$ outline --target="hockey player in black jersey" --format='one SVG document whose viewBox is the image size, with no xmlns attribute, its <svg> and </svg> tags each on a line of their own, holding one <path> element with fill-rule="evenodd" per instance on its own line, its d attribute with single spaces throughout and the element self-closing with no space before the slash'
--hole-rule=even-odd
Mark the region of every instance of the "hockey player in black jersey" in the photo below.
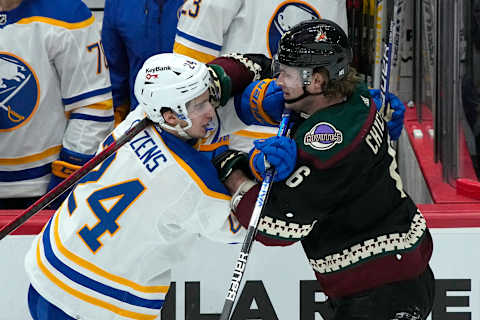
<svg viewBox="0 0 480 320">
<path fill-rule="evenodd" d="M 250 159 L 253 172 L 260 180 L 269 161 L 276 164 L 282 176 L 276 179 L 260 220 L 256 240 L 266 245 L 288 245 L 300 240 L 308 260 L 333 309 L 333 320 L 375 319 L 382 320 L 406 319 L 413 320 L 425 319 L 431 311 L 434 297 L 434 277 L 429 265 L 433 247 L 432 239 L 423 216 L 403 189 L 395 158 L 395 152 L 390 146 L 386 122 L 378 112 L 366 86 L 355 79 L 349 66 L 351 59 L 351 47 L 343 30 L 333 22 L 326 20 L 312 20 L 295 26 L 282 37 L 275 65 L 278 72 L 276 83 L 282 90 L 285 107 L 293 111 L 290 138 L 276 137 L 257 142 Z M 246 113 L 251 112 L 252 123 L 265 124 L 264 118 L 277 120 L 283 106 L 274 104 L 278 97 L 270 99 L 274 94 L 272 85 L 250 85 L 236 108 Z M 240 175 L 235 186 L 242 185 L 241 191 L 234 194 L 231 200 L 235 213 L 243 225 L 247 227 L 260 186 Z M 278 158 L 278 152 L 285 155 Z"/>
</svg>

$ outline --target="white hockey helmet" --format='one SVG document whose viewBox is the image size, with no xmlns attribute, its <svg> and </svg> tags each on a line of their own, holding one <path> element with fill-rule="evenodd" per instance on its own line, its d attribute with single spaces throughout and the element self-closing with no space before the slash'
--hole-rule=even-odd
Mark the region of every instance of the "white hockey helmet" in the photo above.
<svg viewBox="0 0 480 320">
<path fill-rule="evenodd" d="M 206 66 L 192 58 L 173 53 L 164 53 L 155 55 L 147 59 L 138 73 L 135 81 L 134 92 L 139 104 L 151 120 L 157 123 L 161 126 L 176 130 L 181 134 L 185 136 L 185 131 L 191 127 L 192 123 L 188 113 L 186 104 L 202 94 L 209 88 L 210 80 L 210 76 Z M 170 108 L 182 120 L 187 121 L 187 126 L 183 128 L 178 127 L 172 127 L 166 124 L 161 112 L 161 108 Z"/>
</svg>

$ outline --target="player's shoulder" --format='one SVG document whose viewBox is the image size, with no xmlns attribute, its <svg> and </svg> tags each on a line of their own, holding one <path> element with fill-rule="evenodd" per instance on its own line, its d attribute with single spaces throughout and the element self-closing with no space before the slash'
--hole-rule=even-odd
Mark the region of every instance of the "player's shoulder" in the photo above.
<svg viewBox="0 0 480 320">
<path fill-rule="evenodd" d="M 333 163 L 338 161 L 354 150 L 368 131 L 376 113 L 376 108 L 371 104 L 370 95 L 367 87 L 362 84 L 358 84 L 353 93 L 345 102 L 318 111 L 302 123 L 295 135 L 297 141 L 304 151 L 313 155 L 320 160 L 326 163 Z"/>
<path fill-rule="evenodd" d="M 23 18 L 32 20 L 32 21 L 38 21 L 69 28 L 69 27 L 74 26 L 81 27 L 83 23 L 93 22 L 94 19 L 92 13 L 83 1 L 79 0 L 29 0 L 24 7 Z"/>
</svg>

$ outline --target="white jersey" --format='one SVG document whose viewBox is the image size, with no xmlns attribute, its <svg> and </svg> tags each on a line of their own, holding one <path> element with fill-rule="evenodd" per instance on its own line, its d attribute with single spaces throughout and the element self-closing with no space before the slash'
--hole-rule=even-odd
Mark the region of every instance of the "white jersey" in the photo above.
<svg viewBox="0 0 480 320">
<path fill-rule="evenodd" d="M 300 21 L 318 18 L 333 20 L 347 32 L 346 0 L 311 0 L 307 1 L 293 0 L 206 0 L 199 1 L 187 0 L 182 8 L 177 30 L 174 47 L 174 52 L 193 57 L 202 62 L 207 62 L 224 53 L 262 53 L 271 58 L 277 51 L 279 40 L 284 33 Z M 230 147 L 248 152 L 252 147 L 252 139 L 266 138 L 275 134 L 278 129 L 258 126 L 252 126 L 245 130 L 237 132 L 230 137 Z"/>
<path fill-rule="evenodd" d="M 84 155 L 93 155 L 99 144 L 113 128 L 113 109 L 111 103 L 111 89 L 108 71 L 104 59 L 100 41 L 100 35 L 91 12 L 81 0 L 37 0 L 22 2 L 18 8 L 0 14 L 0 198 L 39 196 L 45 193 L 51 171 L 51 162 L 57 159 L 62 146 L 71 151 Z"/>
<path fill-rule="evenodd" d="M 170 283 L 170 269 L 177 263 L 181 262 L 199 236 L 223 242 L 242 241 L 245 233 L 234 216 L 230 214 L 230 195 L 218 179 L 216 170 L 207 158 L 182 140 L 156 127 L 147 127 L 81 180 L 73 191 L 34 241 L 25 261 L 26 271 L 33 287 L 45 298 L 76 319 L 157 319 Z M 143 117 L 143 112 L 137 107 L 113 132 L 105 141 L 105 145 L 110 143 Z"/>
</svg>

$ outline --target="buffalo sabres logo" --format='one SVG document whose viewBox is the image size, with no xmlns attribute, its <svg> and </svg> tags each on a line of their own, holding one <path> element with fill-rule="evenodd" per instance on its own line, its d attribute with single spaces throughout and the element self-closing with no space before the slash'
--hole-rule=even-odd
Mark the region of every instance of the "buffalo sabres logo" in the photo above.
<svg viewBox="0 0 480 320">
<path fill-rule="evenodd" d="M 0 131 L 10 131 L 26 123 L 31 117 L 38 107 L 39 89 L 37 77 L 29 65 L 19 58 L 11 54 L 4 52 L 0 52 Z"/>
<path fill-rule="evenodd" d="M 321 150 L 322 151 L 327 150 L 333 147 L 337 144 L 343 143 L 343 133 L 335 128 L 332 124 L 325 122 L 320 122 L 315 125 L 310 131 L 305 134 L 304 139 L 304 144 L 309 146 L 317 150 Z"/>
<path fill-rule="evenodd" d="M 310 20 L 320 18 L 320 15 L 313 6 L 303 1 L 283 1 L 276 9 L 273 14 L 267 29 L 268 34 L 267 41 L 267 48 L 271 57 L 273 57 L 278 50 L 278 43 L 281 37 L 290 29 L 299 22 L 306 20 Z"/>
</svg>

